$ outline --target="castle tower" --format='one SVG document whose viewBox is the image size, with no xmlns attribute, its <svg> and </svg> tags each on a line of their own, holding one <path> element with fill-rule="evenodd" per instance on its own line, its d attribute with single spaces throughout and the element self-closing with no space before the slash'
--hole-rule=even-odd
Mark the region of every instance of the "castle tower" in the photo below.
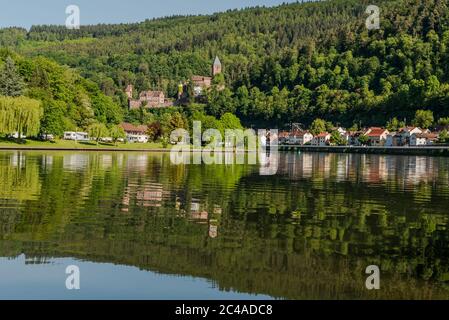
<svg viewBox="0 0 449 320">
<path fill-rule="evenodd" d="M 213 64 L 212 71 L 212 75 L 214 76 L 220 74 L 222 71 L 222 65 L 217 55 L 216 57 Z"/>
<path fill-rule="evenodd" d="M 128 85 L 125 91 L 126 96 L 127 94 L 128 99 L 132 99 L 133 97 L 133 87 L 130 83 L 130 85 Z"/>
</svg>

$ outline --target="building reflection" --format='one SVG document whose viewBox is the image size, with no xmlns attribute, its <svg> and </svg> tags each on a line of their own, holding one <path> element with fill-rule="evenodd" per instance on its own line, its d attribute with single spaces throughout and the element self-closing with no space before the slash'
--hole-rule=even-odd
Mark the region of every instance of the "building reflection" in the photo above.
<svg viewBox="0 0 449 320">
<path fill-rule="evenodd" d="M 337 181 L 342 181 L 363 182 L 375 184 L 383 183 L 389 181 L 394 181 L 408 185 L 414 185 L 425 182 L 426 183 L 439 179 L 448 179 L 448 175 L 447 171 L 442 171 L 438 169 L 439 162 L 435 158 L 422 156 L 398 156 L 345 154 L 305 153 L 300 154 L 290 153 L 281 154 L 280 165 L 278 174 L 285 175 L 293 179 L 318 178 L 328 178 Z"/>
</svg>

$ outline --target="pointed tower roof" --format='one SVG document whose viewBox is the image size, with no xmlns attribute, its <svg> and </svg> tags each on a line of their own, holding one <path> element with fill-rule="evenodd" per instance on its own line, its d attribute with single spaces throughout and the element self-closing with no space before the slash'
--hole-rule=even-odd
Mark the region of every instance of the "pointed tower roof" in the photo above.
<svg viewBox="0 0 449 320">
<path fill-rule="evenodd" d="M 214 66 L 221 66 L 221 62 L 218 57 L 219 56 L 216 56 L 214 62 Z"/>
</svg>

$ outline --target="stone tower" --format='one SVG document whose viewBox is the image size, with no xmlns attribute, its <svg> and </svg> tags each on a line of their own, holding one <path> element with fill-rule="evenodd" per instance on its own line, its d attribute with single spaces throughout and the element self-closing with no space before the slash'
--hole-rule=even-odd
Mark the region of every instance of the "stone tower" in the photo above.
<svg viewBox="0 0 449 320">
<path fill-rule="evenodd" d="M 217 55 L 216 57 L 213 64 L 212 73 L 213 76 L 220 74 L 222 71 L 222 65 Z"/>
<path fill-rule="evenodd" d="M 128 99 L 132 99 L 133 97 L 133 87 L 130 83 L 130 85 L 128 85 L 125 91 L 126 95 L 127 95 Z"/>
</svg>

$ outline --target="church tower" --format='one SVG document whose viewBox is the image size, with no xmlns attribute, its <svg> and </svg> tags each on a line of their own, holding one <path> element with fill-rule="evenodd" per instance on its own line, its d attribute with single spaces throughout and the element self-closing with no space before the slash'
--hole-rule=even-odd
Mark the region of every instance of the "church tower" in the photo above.
<svg viewBox="0 0 449 320">
<path fill-rule="evenodd" d="M 222 71 L 222 65 L 217 55 L 216 57 L 213 64 L 212 71 L 212 75 L 215 76 L 221 73 Z"/>
</svg>

